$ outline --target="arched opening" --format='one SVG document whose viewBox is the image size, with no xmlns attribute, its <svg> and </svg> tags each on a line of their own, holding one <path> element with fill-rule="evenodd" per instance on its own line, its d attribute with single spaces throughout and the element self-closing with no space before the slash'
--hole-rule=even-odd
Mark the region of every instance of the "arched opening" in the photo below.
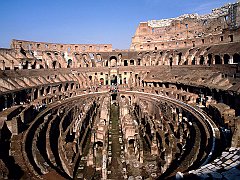
<svg viewBox="0 0 240 180">
<path fill-rule="evenodd" d="M 201 54 L 199 64 L 202 65 L 204 65 L 204 58 Z"/>
<path fill-rule="evenodd" d="M 57 65 L 57 61 L 53 61 L 52 63 L 53 69 L 55 69 Z"/>
<path fill-rule="evenodd" d="M 72 60 L 70 59 L 68 59 L 67 66 L 67 68 L 70 68 L 72 65 Z"/>
<path fill-rule="evenodd" d="M 49 85 L 46 90 L 46 93 L 49 94 L 51 89 Z"/>
<path fill-rule="evenodd" d="M 192 62 L 191 64 L 194 65 L 196 64 L 195 57 L 193 57 Z"/>
<path fill-rule="evenodd" d="M 108 59 L 105 63 L 106 68 L 108 65 Z"/>
<path fill-rule="evenodd" d="M 115 93 L 113 94 L 111 94 L 112 101 L 116 101 L 117 99 L 117 94 Z M 112 90 L 112 92 L 116 92 L 116 90 Z"/>
<path fill-rule="evenodd" d="M 224 54 L 224 58 L 223 56 L 224 60 L 224 64 L 229 64 L 229 62 L 230 56 L 228 54 Z"/>
<path fill-rule="evenodd" d="M 32 69 L 36 69 L 36 66 L 37 62 L 35 60 L 34 63 L 32 65 Z"/>
<path fill-rule="evenodd" d="M 130 139 L 129 142 L 129 146 L 130 148 L 134 148 L 134 144 L 135 140 L 134 139 Z"/>
<path fill-rule="evenodd" d="M 212 55 L 210 54 L 208 54 L 208 59 L 207 64 L 210 65 L 212 64 Z"/>
<path fill-rule="evenodd" d="M 181 51 L 178 55 L 178 64 L 176 65 L 180 65 L 180 63 L 182 58 L 182 54 Z"/>
<path fill-rule="evenodd" d="M 188 65 L 188 59 L 186 59 L 183 64 L 184 65 Z"/>
<path fill-rule="evenodd" d="M 60 93 L 62 90 L 62 84 L 60 84 L 58 89 Z"/>
<path fill-rule="evenodd" d="M 236 53 L 233 55 L 233 63 L 240 63 L 240 55 Z"/>
<path fill-rule="evenodd" d="M 101 62 L 102 60 L 101 54 L 97 54 L 96 56 L 97 60 L 97 62 Z"/>
<path fill-rule="evenodd" d="M 137 65 L 141 65 L 141 59 L 138 59 L 137 63 L 138 61 Z"/>
<path fill-rule="evenodd" d="M 215 64 L 222 64 L 221 61 L 221 59 L 219 55 L 215 55 Z"/>
<path fill-rule="evenodd" d="M 229 41 L 232 42 L 233 42 L 233 35 L 229 35 Z"/>
<path fill-rule="evenodd" d="M 100 84 L 103 85 L 104 85 L 104 79 L 102 78 L 100 78 Z"/>
<path fill-rule="evenodd" d="M 127 84 L 126 76 L 123 81 L 123 84 Z"/>
<path fill-rule="evenodd" d="M 117 66 L 117 58 L 115 56 L 111 56 L 110 59 L 110 63 L 112 68 L 113 67 Z"/>
<path fill-rule="evenodd" d="M 118 57 L 121 61 L 122 56 L 121 52 L 119 55 L 118 53 Z"/>
<path fill-rule="evenodd" d="M 170 67 L 172 67 L 173 63 L 173 58 L 171 56 L 169 60 Z"/>
<path fill-rule="evenodd" d="M 68 89 L 69 84 L 67 82 L 64 89 L 66 92 Z"/>
<path fill-rule="evenodd" d="M 44 92 L 44 88 L 43 86 L 40 90 L 40 95 L 43 96 Z"/>
<path fill-rule="evenodd" d="M 103 142 L 99 141 L 98 141 L 96 142 L 95 142 L 94 146 L 99 147 L 103 147 Z"/>
<path fill-rule="evenodd" d="M 38 89 L 35 89 L 34 92 L 34 100 L 38 98 Z"/>
<path fill-rule="evenodd" d="M 130 60 L 130 65 L 134 65 L 134 60 Z"/>
<path fill-rule="evenodd" d="M 124 66 L 128 66 L 128 60 L 124 60 Z"/>
<path fill-rule="evenodd" d="M 117 85 L 117 76 L 116 75 L 112 75 L 111 80 L 111 85 Z"/>
<path fill-rule="evenodd" d="M 105 84 L 108 85 L 108 74 L 105 74 Z"/>
<path fill-rule="evenodd" d="M 27 61 L 23 62 L 22 66 L 23 64 L 23 69 L 28 69 L 28 65 L 29 63 L 30 62 Z"/>
</svg>

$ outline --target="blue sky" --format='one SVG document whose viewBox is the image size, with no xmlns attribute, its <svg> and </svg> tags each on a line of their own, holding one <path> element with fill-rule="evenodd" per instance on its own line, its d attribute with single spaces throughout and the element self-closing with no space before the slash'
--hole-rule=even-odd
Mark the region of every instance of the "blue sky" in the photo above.
<svg viewBox="0 0 240 180">
<path fill-rule="evenodd" d="M 1 19 L 0 32 L 0 47 L 8 48 L 12 39 L 20 39 L 45 42 L 64 43 L 74 43 L 78 44 L 91 43 L 108 43 L 113 44 L 113 48 L 117 49 L 128 49 L 131 42 L 131 38 L 134 34 L 139 22 L 157 19 L 176 17 L 183 14 L 192 13 L 205 14 L 211 12 L 211 9 L 222 6 L 227 3 L 237 2 L 235 0 L 0 0 L 0 15 Z"/>
</svg>

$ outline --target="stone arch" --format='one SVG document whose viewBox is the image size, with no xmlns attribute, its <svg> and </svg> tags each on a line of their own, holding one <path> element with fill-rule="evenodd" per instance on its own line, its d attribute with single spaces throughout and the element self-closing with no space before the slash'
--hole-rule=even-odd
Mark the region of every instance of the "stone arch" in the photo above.
<svg viewBox="0 0 240 180">
<path fill-rule="evenodd" d="M 34 100 L 38 98 L 38 89 L 34 89 Z"/>
<path fill-rule="evenodd" d="M 72 63 L 73 63 L 72 59 L 68 59 L 67 64 L 67 68 L 71 68 L 72 67 Z"/>
<path fill-rule="evenodd" d="M 224 64 L 229 64 L 230 56 L 228 54 L 224 54 L 223 58 Z"/>
<path fill-rule="evenodd" d="M 102 61 L 102 57 L 101 54 L 97 53 L 99 54 L 96 54 L 96 58 L 97 62 L 98 62 Z"/>
<path fill-rule="evenodd" d="M 201 55 L 200 58 L 199 63 L 200 65 L 204 65 L 205 63 L 204 64 L 205 60 L 203 55 Z"/>
<path fill-rule="evenodd" d="M 135 65 L 135 62 L 132 58 L 130 61 L 130 65 Z"/>
<path fill-rule="evenodd" d="M 108 60 L 105 60 L 105 66 L 108 67 L 109 65 L 109 64 Z"/>
<path fill-rule="evenodd" d="M 143 65 L 142 63 L 143 66 L 148 66 L 150 63 L 150 56 L 148 51 L 143 57 L 143 63 L 142 61 Z"/>
<path fill-rule="evenodd" d="M 104 78 L 100 78 L 100 84 L 103 85 L 104 85 Z"/>
<path fill-rule="evenodd" d="M 194 56 L 192 59 L 191 65 L 196 65 L 196 61 Z"/>
<path fill-rule="evenodd" d="M 68 89 L 69 85 L 70 84 L 66 83 L 64 89 L 66 92 Z"/>
<path fill-rule="evenodd" d="M 41 87 L 39 91 L 40 95 L 43 96 L 44 94 L 44 87 Z"/>
<path fill-rule="evenodd" d="M 128 60 L 124 60 L 124 66 L 128 66 Z"/>
<path fill-rule="evenodd" d="M 167 51 L 163 54 L 162 59 L 162 65 L 165 65 L 166 58 L 170 52 L 171 51 Z"/>
<path fill-rule="evenodd" d="M 182 58 L 182 52 L 179 52 L 177 55 L 177 65 L 180 65 Z"/>
<path fill-rule="evenodd" d="M 239 65 L 240 61 L 240 55 L 237 53 L 236 52 L 233 56 L 233 63 L 238 63 Z"/>
<path fill-rule="evenodd" d="M 141 58 L 138 58 L 137 62 L 137 66 L 138 64 L 140 66 L 142 62 Z"/>
<path fill-rule="evenodd" d="M 54 69 L 58 68 L 57 67 L 57 61 L 55 59 L 52 63 L 53 70 Z"/>
<path fill-rule="evenodd" d="M 208 54 L 207 57 L 208 57 L 207 64 L 209 65 L 213 64 L 212 61 L 213 61 L 212 54 Z"/>
<path fill-rule="evenodd" d="M 110 66 L 113 67 L 117 66 L 117 57 L 115 56 L 111 56 L 109 60 L 110 60 Z"/>
<path fill-rule="evenodd" d="M 215 55 L 215 64 L 222 64 L 222 61 L 220 55 Z"/>
</svg>

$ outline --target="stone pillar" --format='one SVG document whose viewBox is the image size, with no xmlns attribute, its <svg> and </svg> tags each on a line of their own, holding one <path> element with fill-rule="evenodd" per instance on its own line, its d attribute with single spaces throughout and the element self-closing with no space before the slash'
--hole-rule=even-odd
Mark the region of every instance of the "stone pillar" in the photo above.
<svg viewBox="0 0 240 180">
<path fill-rule="evenodd" d="M 43 95 L 44 94 L 46 97 L 47 93 L 47 88 L 43 87 L 44 89 Z"/>
<path fill-rule="evenodd" d="M 229 62 L 229 64 L 233 64 L 233 57 L 234 56 L 230 57 Z"/>
<path fill-rule="evenodd" d="M 157 144 L 156 137 L 155 135 L 151 145 L 151 155 L 158 155 L 158 149 Z"/>
<path fill-rule="evenodd" d="M 50 94 L 53 94 L 53 88 L 54 87 L 50 86 Z M 67 92 L 69 87 L 69 85 L 66 91 Z"/>
<path fill-rule="evenodd" d="M 0 68 L 1 70 L 5 70 L 5 64 L 4 60 L 1 60 L 0 63 Z"/>
<path fill-rule="evenodd" d="M 182 122 L 182 113 L 179 113 L 178 118 L 179 116 L 179 122 Z"/>
<path fill-rule="evenodd" d="M 12 107 L 15 103 L 15 101 L 16 95 L 14 93 L 10 95 L 12 95 Z"/>
<path fill-rule="evenodd" d="M 38 97 L 42 97 L 41 92 L 41 90 L 40 89 L 36 90 L 38 91 Z"/>
<path fill-rule="evenodd" d="M 111 80 L 110 76 L 111 76 L 109 72 L 108 79 L 108 85 L 111 85 Z"/>
<path fill-rule="evenodd" d="M 11 66 L 10 69 L 13 70 L 14 68 L 14 61 L 13 60 L 9 61 L 11 62 Z"/>
<path fill-rule="evenodd" d="M 40 69 L 40 64 L 36 63 L 35 69 Z"/>
<path fill-rule="evenodd" d="M 7 104 L 8 100 L 7 99 L 7 95 L 4 95 L 4 109 L 7 108 Z"/>
<path fill-rule="evenodd" d="M 28 67 L 26 68 L 31 69 L 32 69 L 32 64 L 30 63 L 28 63 Z"/>
<path fill-rule="evenodd" d="M 23 69 L 23 66 L 20 62 L 19 66 L 19 70 Z"/>
<path fill-rule="evenodd" d="M 30 101 L 33 101 L 34 99 L 34 90 L 32 88 L 31 93 L 31 97 Z"/>
</svg>

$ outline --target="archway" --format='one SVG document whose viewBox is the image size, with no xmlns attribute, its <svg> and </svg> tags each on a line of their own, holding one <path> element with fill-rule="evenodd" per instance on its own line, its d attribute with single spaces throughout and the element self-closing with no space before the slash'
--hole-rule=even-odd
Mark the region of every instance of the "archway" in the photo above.
<svg viewBox="0 0 240 180">
<path fill-rule="evenodd" d="M 182 53 L 180 53 L 182 52 L 178 53 L 178 63 L 177 61 L 178 64 L 176 65 L 180 65 L 182 57 Z"/>
<path fill-rule="evenodd" d="M 172 67 L 173 63 L 173 59 L 174 58 L 170 57 L 169 62 L 170 67 Z"/>
<path fill-rule="evenodd" d="M 130 60 L 130 65 L 134 65 L 134 60 Z"/>
<path fill-rule="evenodd" d="M 117 76 L 116 75 L 112 75 L 111 80 L 111 85 L 117 85 Z"/>
<path fill-rule="evenodd" d="M 215 55 L 215 64 L 222 64 L 221 59 L 219 55 Z"/>
<path fill-rule="evenodd" d="M 199 64 L 202 65 L 204 65 L 204 58 L 201 54 Z"/>
<path fill-rule="evenodd" d="M 141 59 L 138 59 L 137 63 L 139 63 L 136 65 L 141 65 Z"/>
<path fill-rule="evenodd" d="M 233 63 L 240 63 L 240 55 L 236 53 L 233 55 Z"/>
<path fill-rule="evenodd" d="M 212 54 L 208 54 L 208 59 L 207 64 L 210 65 L 212 64 Z"/>
<path fill-rule="evenodd" d="M 134 139 L 130 139 L 128 143 L 129 143 L 129 147 L 133 148 L 134 146 L 135 139 L 134 141 Z"/>
<path fill-rule="evenodd" d="M 52 65 L 53 69 L 57 68 L 57 61 L 56 60 L 52 62 Z"/>
<path fill-rule="evenodd" d="M 100 78 L 100 85 L 104 85 L 104 79 L 102 78 Z"/>
<path fill-rule="evenodd" d="M 230 56 L 228 54 L 224 54 L 224 58 L 223 56 L 224 60 L 224 64 L 229 64 L 229 62 Z"/>
<path fill-rule="evenodd" d="M 128 66 L 128 60 L 124 60 L 124 66 Z"/>
<path fill-rule="evenodd" d="M 126 76 L 123 81 L 123 84 L 127 84 Z"/>
<path fill-rule="evenodd" d="M 110 59 L 110 63 L 111 67 L 113 67 L 117 66 L 117 58 L 115 56 L 111 56 Z"/>
<path fill-rule="evenodd" d="M 195 57 L 193 57 L 192 61 L 192 65 L 195 65 L 196 64 L 195 59 Z"/>
<path fill-rule="evenodd" d="M 71 68 L 72 64 L 72 60 L 70 59 L 68 59 L 67 66 L 67 68 Z"/>
</svg>

